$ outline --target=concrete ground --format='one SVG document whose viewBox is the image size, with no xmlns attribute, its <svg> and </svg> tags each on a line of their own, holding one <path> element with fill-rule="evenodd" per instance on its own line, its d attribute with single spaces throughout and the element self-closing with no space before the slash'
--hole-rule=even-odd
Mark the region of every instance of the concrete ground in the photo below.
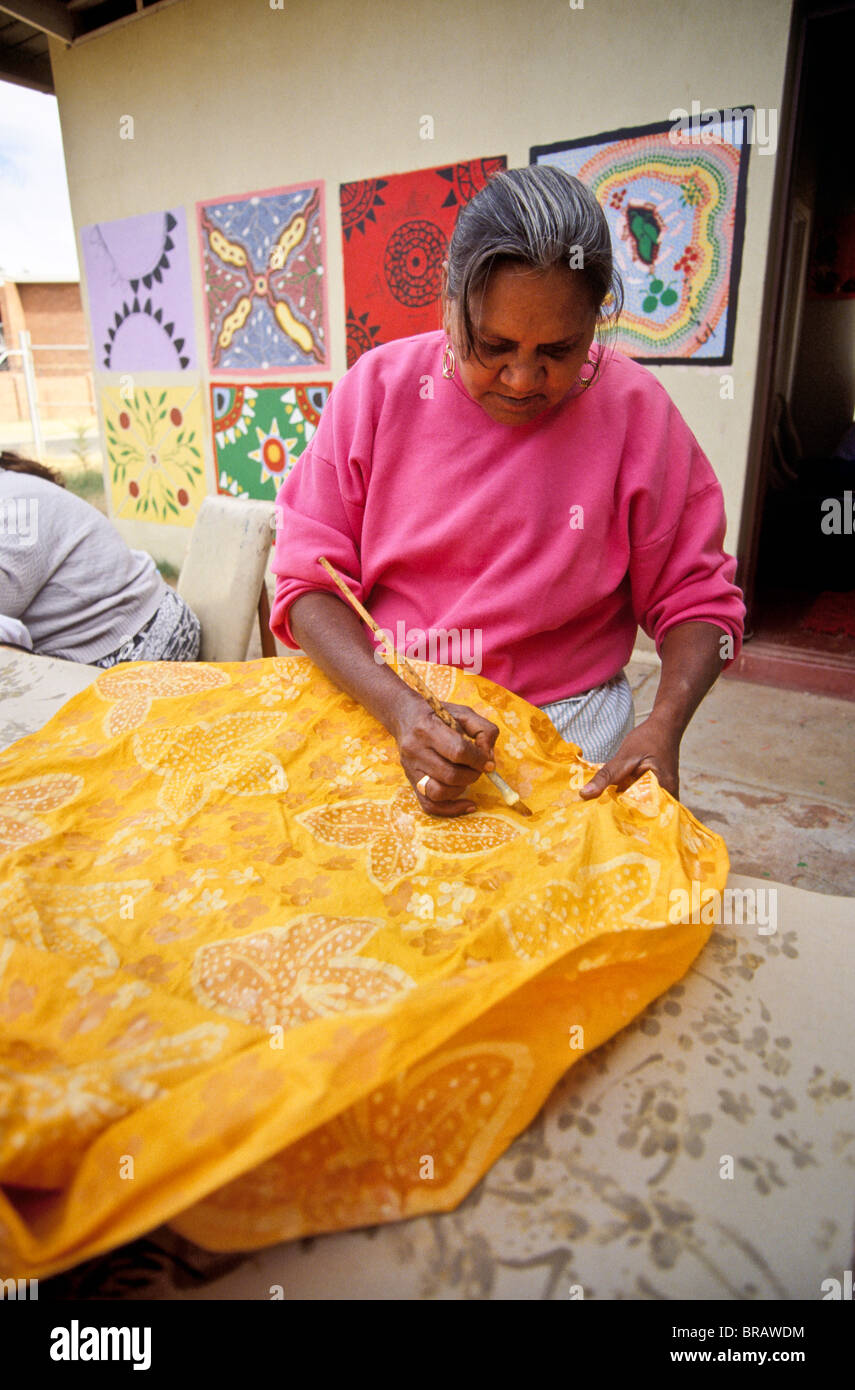
<svg viewBox="0 0 855 1390">
<path fill-rule="evenodd" d="M 723 677 L 717 682 L 696 713 L 682 741 L 680 800 L 707 826 L 722 836 L 728 848 L 733 873 L 766 878 L 820 893 L 855 896 L 855 702 L 796 692 Z M 627 670 L 635 701 L 637 723 L 650 711 L 658 684 L 659 666 L 656 657 L 637 650 Z"/>
</svg>

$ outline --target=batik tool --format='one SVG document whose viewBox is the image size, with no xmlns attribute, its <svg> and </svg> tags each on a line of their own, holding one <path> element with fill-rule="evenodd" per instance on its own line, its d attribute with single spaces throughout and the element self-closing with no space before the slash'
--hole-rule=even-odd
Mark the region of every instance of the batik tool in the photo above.
<svg viewBox="0 0 855 1390">
<path fill-rule="evenodd" d="M 395 671 L 397 663 L 405 670 L 417 691 L 428 703 L 433 711 L 441 721 L 473 745 L 472 741 L 458 722 L 427 687 L 415 669 L 401 653 L 395 652 L 390 659 L 384 634 L 364 607 L 334 568 L 324 557 L 320 557 L 318 562 L 325 569 L 347 601 L 369 627 L 381 640 L 381 649 L 387 664 Z M 526 816 L 533 814 L 518 795 L 496 771 L 485 773 L 497 788 L 506 804 Z"/>
</svg>

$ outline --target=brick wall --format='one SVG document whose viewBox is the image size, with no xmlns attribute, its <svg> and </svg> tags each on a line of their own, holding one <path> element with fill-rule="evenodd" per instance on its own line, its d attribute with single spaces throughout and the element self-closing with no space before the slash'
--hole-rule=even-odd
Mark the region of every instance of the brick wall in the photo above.
<svg viewBox="0 0 855 1390">
<path fill-rule="evenodd" d="M 17 285 L 25 326 L 30 333 L 34 350 L 42 344 L 62 344 L 87 345 L 87 337 L 79 284 L 30 283 Z M 78 352 L 70 353 L 35 351 L 34 356 L 37 373 L 69 370 L 79 375 L 82 365 L 89 366 L 89 355 Z"/>
<path fill-rule="evenodd" d="M 20 349 L 19 331 L 26 329 L 31 334 L 38 400 L 43 420 L 94 415 L 90 354 L 86 351 L 87 335 L 79 283 L 0 283 L 0 313 L 6 349 Z M 20 356 L 9 359 L 8 368 L 0 371 L 0 424 L 28 419 L 28 404 Z M 65 351 L 53 345 L 72 344 L 79 350 Z"/>
</svg>

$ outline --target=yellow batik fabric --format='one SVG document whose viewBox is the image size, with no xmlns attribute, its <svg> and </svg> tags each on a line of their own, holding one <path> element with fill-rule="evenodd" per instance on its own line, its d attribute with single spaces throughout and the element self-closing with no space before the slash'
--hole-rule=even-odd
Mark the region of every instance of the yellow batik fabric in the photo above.
<svg viewBox="0 0 855 1390">
<path fill-rule="evenodd" d="M 583 802 L 578 790 L 593 770 L 535 708 L 487 680 L 447 667 L 419 665 L 437 696 L 473 707 L 498 724 L 497 766 L 534 811 L 529 820 L 506 806 L 487 778 L 473 786 L 478 813 L 451 821 L 422 814 L 385 730 L 302 657 L 226 665 L 137 663 L 110 669 L 63 707 L 44 729 L 0 753 L 0 1268 L 6 1276 L 47 1276 L 167 1222 L 209 1250 L 250 1249 L 290 1238 L 454 1208 L 537 1111 L 560 1076 L 683 975 L 711 932 L 709 924 L 674 921 L 673 902 L 725 887 L 726 846 L 646 774 L 626 792 Z"/>
</svg>

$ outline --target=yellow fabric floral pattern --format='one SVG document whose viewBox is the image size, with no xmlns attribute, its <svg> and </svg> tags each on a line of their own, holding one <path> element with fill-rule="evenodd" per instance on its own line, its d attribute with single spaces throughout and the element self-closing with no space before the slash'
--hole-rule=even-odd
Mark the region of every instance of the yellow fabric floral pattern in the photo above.
<svg viewBox="0 0 855 1390">
<path fill-rule="evenodd" d="M 46 775 L 7 785 L 0 795 L 0 853 L 41 839 L 49 832 L 46 823 L 38 818 L 36 812 L 52 810 L 65 805 L 75 797 L 83 784 L 82 779 L 72 774 L 59 776 Z"/>
<path fill-rule="evenodd" d="M 350 1004 L 367 1008 L 391 998 L 396 991 L 414 984 L 399 968 L 355 954 L 374 933 L 381 923 L 317 916 L 293 919 L 288 927 L 201 947 L 194 962 L 194 992 L 198 1001 L 247 1021 L 270 1026 L 291 1027 L 324 1014 L 346 1010 Z"/>
<path fill-rule="evenodd" d="M 564 1071 L 623 1026 L 687 970 L 712 928 L 669 920 L 673 891 L 725 887 L 726 846 L 646 775 L 620 796 L 612 788 L 594 803 L 578 795 L 591 770 L 536 709 L 482 678 L 422 663 L 419 668 L 440 698 L 470 705 L 499 725 L 498 766 L 533 809 L 529 820 L 509 810 L 486 778 L 473 786 L 478 812 L 452 821 L 424 815 L 400 768 L 393 739 L 303 657 L 226 665 L 129 665 L 105 671 L 40 730 L 0 755 L 0 1264 L 7 1276 L 48 1276 L 165 1222 L 208 1249 L 242 1248 L 454 1207 L 531 1119 Z"/>
<path fill-rule="evenodd" d="M 223 670 L 211 665 L 164 663 L 135 663 L 112 668 L 95 682 L 96 693 L 111 706 L 102 724 L 106 735 L 115 735 L 132 730 L 143 724 L 155 698 L 176 697 L 202 691 L 228 682 L 228 676 Z"/>
<path fill-rule="evenodd" d="M 223 718 L 213 725 L 196 724 L 174 731 L 160 730 L 134 736 L 133 749 L 138 764 L 164 777 L 164 783 L 158 794 L 158 803 L 173 820 L 180 821 L 197 812 L 209 798 L 220 792 L 246 796 L 287 790 L 287 779 L 279 761 L 270 754 L 256 749 L 281 723 L 281 716 L 241 714 Z"/>
<path fill-rule="evenodd" d="M 422 812 L 417 799 L 409 787 L 405 787 L 389 802 L 373 801 L 338 804 L 306 812 L 296 818 L 319 839 L 341 847 L 367 846 L 366 873 L 381 890 L 391 888 L 407 874 L 414 872 L 422 866 L 429 850 L 446 855 L 478 855 L 512 841 L 519 832 L 518 826 L 507 819 L 477 813 L 458 820 L 441 820 Z"/>
</svg>

